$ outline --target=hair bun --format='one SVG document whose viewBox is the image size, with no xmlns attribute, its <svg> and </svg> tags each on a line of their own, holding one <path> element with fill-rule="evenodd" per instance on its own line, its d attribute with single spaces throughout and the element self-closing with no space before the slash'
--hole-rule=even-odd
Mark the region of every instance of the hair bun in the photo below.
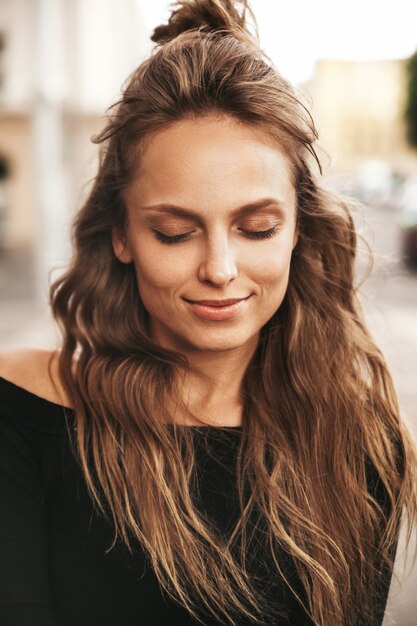
<svg viewBox="0 0 417 626">
<path fill-rule="evenodd" d="M 246 23 L 246 11 L 250 13 L 252 19 L 256 26 L 255 18 L 246 0 L 181 0 L 173 4 L 174 8 L 167 24 L 160 25 L 154 29 L 151 40 L 162 45 L 174 39 L 182 33 L 196 29 L 200 29 L 208 31 L 228 31 L 239 37 L 239 34 L 249 34 Z M 242 11 L 238 11 L 238 4 L 242 7 Z"/>
</svg>

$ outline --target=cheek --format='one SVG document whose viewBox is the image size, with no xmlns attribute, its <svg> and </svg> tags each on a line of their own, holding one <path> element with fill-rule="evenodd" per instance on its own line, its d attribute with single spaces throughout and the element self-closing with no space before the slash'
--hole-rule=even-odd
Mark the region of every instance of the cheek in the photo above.
<svg viewBox="0 0 417 626">
<path fill-rule="evenodd" d="M 261 285 L 265 287 L 276 287 L 280 284 L 286 284 L 288 279 L 291 257 L 292 248 L 289 246 L 278 246 L 274 245 L 271 249 L 260 254 L 252 254 L 250 258 L 250 265 L 248 266 L 248 274 Z"/>
<path fill-rule="evenodd" d="M 140 288 L 155 289 L 159 291 L 179 287 L 188 279 L 192 270 L 192 264 L 186 255 L 181 255 L 172 250 L 161 250 L 161 246 L 156 247 L 152 245 L 152 248 L 148 247 L 145 253 L 145 247 L 141 247 L 134 255 L 134 261 L 138 282 Z"/>
<path fill-rule="evenodd" d="M 290 257 L 284 256 L 275 257 L 271 257 L 270 262 L 265 269 L 262 281 L 260 284 L 261 296 L 261 302 L 263 302 L 263 322 L 270 318 L 280 307 L 286 295 L 288 286 L 290 271 Z"/>
</svg>

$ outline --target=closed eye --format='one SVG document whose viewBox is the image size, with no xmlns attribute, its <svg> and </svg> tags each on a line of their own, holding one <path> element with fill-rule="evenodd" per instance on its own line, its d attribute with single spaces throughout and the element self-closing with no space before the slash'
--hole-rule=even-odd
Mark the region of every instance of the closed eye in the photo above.
<svg viewBox="0 0 417 626">
<path fill-rule="evenodd" d="M 170 244 L 178 243 L 187 240 L 192 233 L 193 231 L 185 233 L 178 234 L 170 236 L 166 235 L 163 233 L 153 228 L 156 238 L 163 243 Z"/>
<path fill-rule="evenodd" d="M 243 233 L 245 237 L 252 239 L 264 239 L 272 237 L 275 235 L 278 229 L 278 226 L 275 226 L 271 228 L 266 230 L 256 231 L 251 231 L 243 229 L 239 229 L 241 230 L 239 231 Z"/>
<path fill-rule="evenodd" d="M 165 244 L 173 244 L 183 242 L 187 240 L 192 235 L 194 231 L 187 232 L 169 236 L 156 229 L 153 229 L 156 237 L 159 241 Z M 278 226 L 276 225 L 269 229 L 258 231 L 252 231 L 240 228 L 239 231 L 245 238 L 254 239 L 264 239 L 272 237 L 276 234 L 278 230 Z"/>
</svg>

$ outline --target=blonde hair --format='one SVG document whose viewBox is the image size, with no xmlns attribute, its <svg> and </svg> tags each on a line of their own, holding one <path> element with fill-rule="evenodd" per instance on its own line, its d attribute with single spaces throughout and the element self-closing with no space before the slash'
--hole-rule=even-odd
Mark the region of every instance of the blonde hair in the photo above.
<svg viewBox="0 0 417 626">
<path fill-rule="evenodd" d="M 161 587 L 202 622 L 200 609 L 232 625 L 239 624 L 239 615 L 262 625 L 275 616 L 249 576 L 246 564 L 249 522 L 257 513 L 276 570 L 304 606 L 316 626 L 348 626 L 372 622 L 380 591 L 381 570 L 391 569 L 402 510 L 408 514 L 408 542 L 417 517 L 416 447 L 402 420 L 389 372 L 363 321 L 353 277 L 357 237 L 347 204 L 321 187 L 314 170 L 316 130 L 307 110 L 259 47 L 247 25 L 248 3 L 216 0 L 182 0 L 168 22 L 154 31 L 155 50 L 131 75 L 120 100 L 111 110 L 106 127 L 96 141 L 101 144 L 101 160 L 92 190 L 74 222 L 74 254 L 69 270 L 51 286 L 51 308 L 64 336 L 59 365 L 62 379 L 74 405 L 77 427 L 74 443 L 93 500 L 114 525 L 115 535 L 130 547 L 137 540 L 147 552 Z M 213 115 L 226 115 L 255 128 L 264 130 L 286 151 L 293 168 L 297 200 L 298 242 L 292 259 L 288 289 L 282 306 L 261 330 L 260 344 L 247 370 L 241 390 L 245 411 L 235 470 L 241 512 L 231 536 L 223 537 L 195 504 L 193 487 L 195 456 L 193 428 L 167 428 L 167 410 L 179 393 L 188 366 L 185 357 L 157 346 L 149 336 L 147 314 L 139 297 L 133 265 L 122 265 L 112 253 L 111 231 L 126 228 L 127 216 L 122 194 L 131 180 L 145 142 L 157 131 L 187 116 Z M 292 559 L 303 588 L 297 595 L 276 557 L 279 547 Z M 70 374 L 75 353 L 79 355 L 75 373 Z"/>
</svg>

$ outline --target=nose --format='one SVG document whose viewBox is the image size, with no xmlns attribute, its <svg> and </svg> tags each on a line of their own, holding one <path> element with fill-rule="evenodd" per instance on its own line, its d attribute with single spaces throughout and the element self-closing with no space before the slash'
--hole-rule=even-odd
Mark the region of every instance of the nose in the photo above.
<svg viewBox="0 0 417 626">
<path fill-rule="evenodd" d="M 207 241 L 204 251 L 204 255 L 199 266 L 198 277 L 201 282 L 209 282 L 217 286 L 221 286 L 225 285 L 232 280 L 237 277 L 238 273 L 237 265 L 234 251 L 226 234 L 218 234 Z"/>
</svg>

